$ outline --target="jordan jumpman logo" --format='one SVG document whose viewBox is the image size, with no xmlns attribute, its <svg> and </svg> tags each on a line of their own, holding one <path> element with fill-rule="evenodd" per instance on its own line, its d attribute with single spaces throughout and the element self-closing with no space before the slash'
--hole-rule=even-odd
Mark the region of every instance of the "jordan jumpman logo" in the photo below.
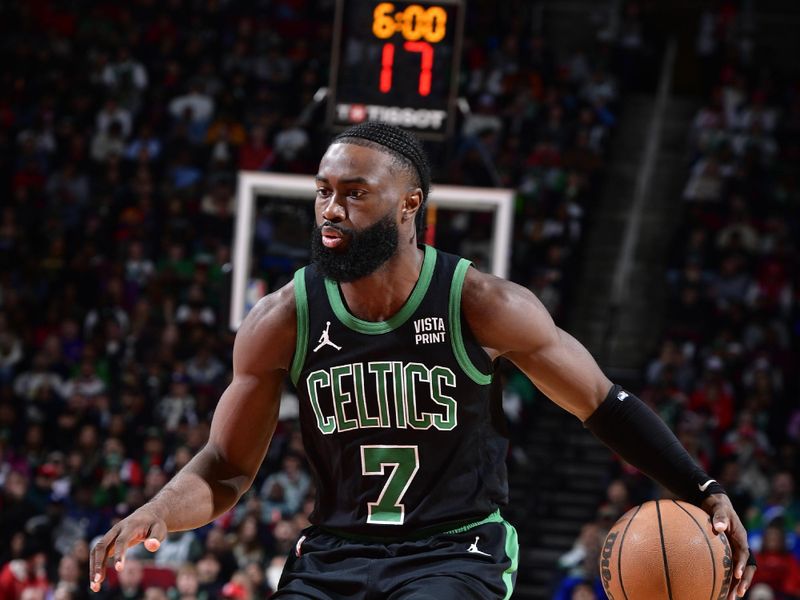
<svg viewBox="0 0 800 600">
<path fill-rule="evenodd" d="M 341 346 L 337 345 L 331 341 L 329 337 L 329 333 L 330 321 L 327 321 L 325 330 L 322 332 L 318 345 L 314 348 L 313 352 L 316 352 L 326 345 L 330 345 L 337 350 L 341 350 Z"/>
<path fill-rule="evenodd" d="M 480 538 L 480 536 L 476 536 L 474 542 L 468 547 L 467 552 L 479 554 L 487 556 L 491 556 L 490 554 L 479 550 L 477 545 Z"/>
</svg>

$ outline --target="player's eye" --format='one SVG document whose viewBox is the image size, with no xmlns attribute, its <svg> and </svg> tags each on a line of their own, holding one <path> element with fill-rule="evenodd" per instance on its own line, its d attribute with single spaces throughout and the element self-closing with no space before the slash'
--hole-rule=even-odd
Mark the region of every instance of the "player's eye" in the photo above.
<svg viewBox="0 0 800 600">
<path fill-rule="evenodd" d="M 348 191 L 348 197 L 355 198 L 353 199 L 358 199 L 362 197 L 366 194 L 366 190 L 354 189 L 356 190 L 352 190 Z"/>
<path fill-rule="evenodd" d="M 317 188 L 316 193 L 317 197 L 323 198 L 327 198 L 331 195 L 331 191 L 329 189 L 325 188 Z"/>
</svg>

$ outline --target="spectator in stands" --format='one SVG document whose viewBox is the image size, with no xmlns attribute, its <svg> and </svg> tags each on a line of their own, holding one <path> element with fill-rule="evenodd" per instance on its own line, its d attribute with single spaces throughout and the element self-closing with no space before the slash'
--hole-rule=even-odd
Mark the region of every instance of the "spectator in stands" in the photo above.
<svg viewBox="0 0 800 600">
<path fill-rule="evenodd" d="M 631 493 L 625 481 L 621 479 L 614 479 L 608 485 L 606 489 L 605 500 L 601 502 L 598 508 L 598 517 L 602 517 L 604 526 L 614 525 L 612 524 L 636 504 L 631 499 Z M 609 518 L 611 522 L 608 524 Z"/>
<path fill-rule="evenodd" d="M 13 383 L 13 389 L 15 394 L 21 398 L 31 400 L 38 396 L 40 388 L 47 388 L 58 395 L 62 395 L 63 382 L 62 378 L 57 372 L 53 372 L 48 366 L 47 362 L 47 358 L 42 352 L 34 357 L 30 369 L 22 372 L 18 374 Z"/>
<path fill-rule="evenodd" d="M 216 386 L 220 384 L 221 379 L 225 373 L 225 365 L 212 353 L 212 344 L 209 341 L 198 348 L 197 353 L 187 362 L 186 369 L 186 373 L 193 386 L 198 387 Z"/>
<path fill-rule="evenodd" d="M 140 98 L 148 86 L 149 81 L 147 71 L 143 64 L 133 57 L 129 47 L 123 45 L 118 50 L 115 60 L 106 62 L 101 75 L 102 81 L 111 91 L 119 96 L 130 110 L 137 111 L 140 107 Z"/>
<path fill-rule="evenodd" d="M 214 309 L 208 301 L 206 297 L 206 293 L 200 285 L 195 283 L 189 287 L 185 301 L 178 305 L 175 315 L 175 322 L 184 328 L 200 325 L 210 328 L 216 323 L 216 314 Z"/>
<path fill-rule="evenodd" d="M 753 497 L 760 498 L 767 493 L 769 486 L 768 480 L 765 474 L 768 460 L 772 452 L 770 443 L 764 432 L 757 429 L 754 423 L 754 415 L 748 411 L 743 411 L 738 415 L 736 427 L 728 432 L 724 437 L 722 443 L 722 455 L 735 456 L 739 464 L 741 473 L 741 482 Z"/>
<path fill-rule="evenodd" d="M 712 155 L 698 160 L 693 167 L 690 178 L 684 190 L 683 195 L 686 200 L 695 201 L 708 202 L 717 201 L 721 193 L 723 181 L 722 180 L 722 169 L 718 157 Z"/>
<path fill-rule="evenodd" d="M 152 127 L 149 123 L 143 123 L 139 129 L 136 137 L 130 141 L 126 148 L 124 156 L 127 160 L 137 162 L 154 163 L 158 162 L 161 157 L 162 149 L 162 145 L 161 141 L 155 134 Z"/>
<path fill-rule="evenodd" d="M 62 392 L 65 397 L 81 396 L 83 398 L 89 400 L 103 394 L 106 390 L 106 383 L 97 375 L 95 365 L 90 355 L 86 355 L 81 362 L 78 368 L 78 373 L 63 384 Z"/>
<path fill-rule="evenodd" d="M 718 436 L 729 429 L 733 423 L 734 413 L 734 407 L 733 388 L 730 382 L 725 377 L 723 361 L 717 356 L 713 355 L 706 360 L 704 375 L 701 381 L 696 386 L 689 399 L 688 408 L 702 417 L 705 422 L 707 428 Z"/>
<path fill-rule="evenodd" d="M 187 563 L 193 562 L 201 556 L 202 550 L 202 545 L 197 536 L 196 532 L 190 531 L 184 531 L 180 532 L 171 532 L 163 542 L 153 557 L 145 551 L 139 555 L 143 557 L 145 556 L 152 557 L 155 564 L 161 566 L 168 567 L 175 569 Z"/>
<path fill-rule="evenodd" d="M 773 590 L 779 594 L 779 598 L 794 598 L 800 596 L 800 560 L 791 553 L 786 547 L 786 537 L 783 525 L 779 522 L 772 522 L 765 529 L 761 550 L 755 554 L 759 564 L 758 574 L 753 578 L 753 583 L 766 583 Z"/>
<path fill-rule="evenodd" d="M 168 596 L 165 590 L 159 587 L 151 586 L 146 588 L 143 596 L 144 600 L 169 600 Z"/>
<path fill-rule="evenodd" d="M 249 579 L 244 571 L 237 571 L 228 582 L 224 584 L 221 590 L 221 598 L 235 600 L 246 600 L 253 597 L 252 592 L 252 587 Z"/>
<path fill-rule="evenodd" d="M 203 590 L 201 590 L 197 569 L 193 563 L 185 563 L 176 570 L 176 584 L 167 591 L 167 598 L 170 600 L 210 600 L 211 597 Z"/>
<path fill-rule="evenodd" d="M 137 600 L 143 597 L 144 593 L 144 566 L 141 561 L 132 556 L 126 558 L 125 569 L 121 570 L 117 576 L 117 583 L 108 587 L 107 591 L 101 592 L 103 600 Z"/>
<path fill-rule="evenodd" d="M 250 170 L 265 171 L 270 170 L 276 158 L 274 150 L 267 142 L 267 131 L 265 126 L 256 124 L 249 132 L 247 141 L 240 148 L 238 160 L 238 168 L 244 170 Z"/>
<path fill-rule="evenodd" d="M 607 530 L 602 528 L 598 522 L 584 524 L 570 551 L 560 556 L 558 560 L 558 566 L 564 574 L 559 583 L 553 596 L 553 600 L 570 600 L 573 596 L 575 588 L 583 586 L 587 581 L 590 588 L 597 590 L 602 594 L 598 563 L 602 546 Z"/>
<path fill-rule="evenodd" d="M 220 575 L 220 563 L 213 554 L 207 552 L 196 562 L 196 567 L 198 583 L 198 595 L 203 595 L 207 598 L 218 598 L 224 582 Z"/>
<path fill-rule="evenodd" d="M 132 133 L 132 124 L 133 120 L 130 111 L 120 106 L 115 98 L 111 96 L 106 101 L 102 109 L 97 113 L 96 120 L 96 129 L 98 133 L 108 133 L 114 123 L 118 123 L 119 132 L 122 138 L 126 138 Z"/>
<path fill-rule="evenodd" d="M 162 398 L 157 408 L 166 431 L 173 432 L 177 430 L 180 424 L 184 422 L 192 424 L 197 422 L 196 401 L 190 390 L 188 375 L 176 371 L 171 378 L 169 393 Z"/>
<path fill-rule="evenodd" d="M 57 578 L 53 592 L 53 600 L 57 600 L 61 598 L 68 598 L 71 600 L 88 600 L 88 592 L 85 583 L 85 578 L 84 574 L 80 569 L 81 565 L 74 557 L 67 554 L 62 556 L 58 565 Z"/>
<path fill-rule="evenodd" d="M 91 156 L 93 160 L 100 164 L 112 162 L 124 156 L 126 145 L 123 126 L 120 121 L 116 120 L 111 122 L 107 128 L 97 132 L 91 142 Z"/>
<path fill-rule="evenodd" d="M 583 581 L 574 586 L 569 597 L 569 600 L 599 600 L 600 596 L 597 593 L 591 582 Z"/>
<path fill-rule="evenodd" d="M 34 591 L 39 593 L 39 598 L 44 598 L 44 593 L 49 587 L 46 571 L 46 559 L 44 551 L 39 542 L 30 538 L 26 538 L 19 556 L 7 561 L 0 571 L 0 597 L 4 600 L 22 600 L 30 592 Z"/>
<path fill-rule="evenodd" d="M 770 586 L 765 583 L 755 583 L 750 590 L 748 597 L 749 600 L 776 600 L 775 594 Z"/>
<path fill-rule="evenodd" d="M 244 569 L 251 562 L 263 563 L 267 557 L 267 553 L 271 548 L 271 543 L 260 518 L 260 512 L 246 514 L 238 525 L 236 532 L 236 541 L 233 545 L 232 550 L 239 569 Z"/>
<path fill-rule="evenodd" d="M 284 117 L 274 137 L 274 149 L 279 170 L 299 172 L 309 164 L 307 153 L 310 141 L 309 135 L 298 121 L 291 117 Z"/>
<path fill-rule="evenodd" d="M 244 571 L 250 583 L 255 598 L 268 597 L 274 591 L 269 585 L 267 581 L 265 569 L 262 562 L 256 561 L 250 561 L 245 567 Z"/>
<path fill-rule="evenodd" d="M 214 114 L 215 107 L 215 103 L 212 97 L 207 94 L 202 83 L 198 80 L 193 80 L 189 85 L 185 94 L 174 98 L 169 105 L 169 111 L 173 119 L 180 120 L 184 119 L 188 113 L 191 124 L 202 126 L 204 134 Z"/>
<path fill-rule="evenodd" d="M 30 482 L 29 477 L 24 473 L 30 469 L 26 463 L 20 463 L 21 470 L 12 468 L 6 475 L 2 491 L 0 495 L 0 530 L 0 539 L 11 540 L 15 533 L 23 531 L 24 524 L 31 517 L 37 514 L 34 506 L 28 501 Z"/>
<path fill-rule="evenodd" d="M 267 501 L 274 497 L 276 485 L 281 495 L 284 515 L 289 516 L 300 510 L 302 503 L 310 489 L 311 479 L 303 468 L 301 457 L 293 453 L 287 453 L 282 462 L 281 470 L 271 475 L 265 480 L 260 492 L 261 497 Z"/>
<path fill-rule="evenodd" d="M 226 582 L 232 577 L 237 568 L 237 560 L 231 549 L 231 544 L 224 529 L 219 526 L 214 526 L 208 531 L 205 542 L 205 556 L 209 557 L 216 561 L 217 565 L 218 577 L 215 582 Z"/>
<path fill-rule="evenodd" d="M 747 517 L 751 516 L 751 508 L 753 501 L 753 497 L 742 483 L 739 462 L 734 458 L 729 458 L 724 460 L 719 468 L 718 475 L 718 481 L 726 490 L 738 514 L 746 515 Z M 748 520 L 748 532 L 752 531 Z"/>
<path fill-rule="evenodd" d="M 754 505 L 747 517 L 748 533 L 753 536 L 754 544 L 758 548 L 760 535 L 765 532 L 765 526 L 771 523 L 783 525 L 788 549 L 793 549 L 800 556 L 800 505 L 800 501 L 795 492 L 796 483 L 794 474 L 788 471 L 778 471 L 772 475 L 769 493 Z"/>
</svg>

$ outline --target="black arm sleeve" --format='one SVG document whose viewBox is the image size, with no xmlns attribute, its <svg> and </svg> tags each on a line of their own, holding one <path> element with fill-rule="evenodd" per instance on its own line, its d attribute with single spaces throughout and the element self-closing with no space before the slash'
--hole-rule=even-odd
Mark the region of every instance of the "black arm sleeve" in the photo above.
<svg viewBox="0 0 800 600">
<path fill-rule="evenodd" d="M 708 476 L 695 462 L 662 420 L 638 398 L 614 384 L 605 400 L 585 422 L 584 426 L 606 445 L 626 461 L 683 499 L 697 505 L 711 494 L 724 493 L 722 486 Z"/>
</svg>

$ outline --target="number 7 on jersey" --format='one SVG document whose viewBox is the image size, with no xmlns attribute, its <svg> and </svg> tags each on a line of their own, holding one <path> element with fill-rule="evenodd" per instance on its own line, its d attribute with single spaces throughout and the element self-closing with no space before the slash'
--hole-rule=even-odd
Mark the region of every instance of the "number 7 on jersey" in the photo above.
<svg viewBox="0 0 800 600">
<path fill-rule="evenodd" d="M 392 525 L 402 525 L 405 517 L 405 506 L 401 501 L 412 481 L 419 469 L 419 459 L 418 446 L 386 445 L 361 445 L 362 476 L 386 475 L 386 466 L 392 467 L 387 480 L 376 502 L 368 502 L 368 513 L 367 522 L 371 524 Z"/>
</svg>

